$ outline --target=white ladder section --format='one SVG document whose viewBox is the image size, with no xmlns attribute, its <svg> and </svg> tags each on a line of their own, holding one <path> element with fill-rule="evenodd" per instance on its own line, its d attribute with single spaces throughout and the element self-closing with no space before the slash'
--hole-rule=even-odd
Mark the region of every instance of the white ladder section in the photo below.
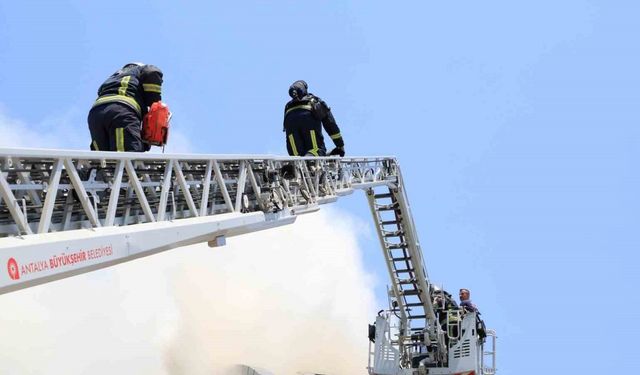
<svg viewBox="0 0 640 375">
<path fill-rule="evenodd" d="M 397 346 L 400 353 L 400 365 L 409 366 L 416 349 L 433 344 L 438 347 L 438 356 L 442 361 L 446 355 L 446 347 L 437 320 L 432 302 L 430 285 L 407 197 L 398 167 L 398 184 L 391 186 L 373 187 L 367 190 L 368 201 L 375 221 L 378 235 L 391 282 L 391 312 L 395 313 L 399 319 Z"/>
<path fill-rule="evenodd" d="M 320 205 L 334 202 L 341 196 L 351 194 L 354 190 L 386 185 L 395 186 L 398 174 L 396 160 L 390 157 L 333 158 L 297 158 L 260 155 L 176 155 L 0 148 L 0 261 L 5 263 L 7 272 L 0 272 L 0 294 L 109 266 L 177 247 L 203 242 L 213 246 L 223 245 L 226 237 L 257 231 L 293 223 L 297 215 L 318 210 Z"/>
</svg>

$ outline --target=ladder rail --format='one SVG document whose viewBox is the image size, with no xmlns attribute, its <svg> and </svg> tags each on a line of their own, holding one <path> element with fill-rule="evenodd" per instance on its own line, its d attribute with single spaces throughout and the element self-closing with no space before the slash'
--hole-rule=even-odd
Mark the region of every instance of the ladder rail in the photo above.
<svg viewBox="0 0 640 375">
<path fill-rule="evenodd" d="M 421 300 L 424 304 L 425 318 L 430 329 L 430 336 L 436 340 L 441 355 L 445 355 L 447 351 L 443 336 L 439 334 L 440 328 L 431 297 L 431 286 L 426 269 L 423 254 L 418 237 L 409 202 L 408 196 L 400 168 L 398 167 L 397 173 L 399 181 L 399 187 L 397 197 L 400 206 L 405 214 L 403 218 L 405 233 L 409 247 L 410 256 L 415 260 L 414 265 L 421 296 Z"/>
<path fill-rule="evenodd" d="M 397 168 L 397 184 L 393 187 L 388 187 L 381 193 L 369 188 L 367 192 L 368 200 L 389 275 L 394 299 L 391 311 L 399 314 L 400 326 L 398 330 L 398 339 L 396 344 L 402 356 L 401 365 L 408 366 L 411 355 L 411 348 L 415 346 L 416 339 L 413 333 L 423 331 L 428 334 L 420 339 L 423 345 L 428 346 L 434 341 L 438 348 L 438 356 L 441 361 L 445 361 L 447 350 L 435 312 L 431 297 L 431 288 L 425 266 L 424 259 L 411 213 L 405 188 L 400 169 Z"/>
<path fill-rule="evenodd" d="M 401 296 L 401 288 L 398 282 L 397 275 L 394 268 L 393 262 L 389 262 L 389 258 L 386 249 L 386 244 L 384 238 L 381 234 L 380 230 L 377 230 L 378 237 L 383 254 L 391 282 L 391 287 L 398 304 L 401 322 L 402 326 L 406 326 L 408 318 L 408 315 Z M 375 199 L 373 189 L 369 189 L 367 192 L 367 196 L 372 215 L 375 221 L 378 217 L 375 205 Z"/>
</svg>

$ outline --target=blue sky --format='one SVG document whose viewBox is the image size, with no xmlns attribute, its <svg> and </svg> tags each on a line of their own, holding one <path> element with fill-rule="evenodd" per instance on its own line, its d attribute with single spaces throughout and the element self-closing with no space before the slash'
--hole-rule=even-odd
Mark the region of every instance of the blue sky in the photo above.
<svg viewBox="0 0 640 375">
<path fill-rule="evenodd" d="M 632 339 L 639 333 L 636 295 L 640 180 L 638 176 L 640 104 L 640 8 L 636 3 L 577 0 L 524 2 L 497 1 L 464 3 L 426 1 L 390 2 L 216 2 L 124 1 L 94 2 L 64 0 L 56 1 L 7 1 L 0 3 L 0 117 L 44 135 L 59 125 L 68 130 L 68 147 L 85 148 L 89 144 L 86 115 L 101 81 L 125 62 L 141 61 L 159 66 L 165 72 L 164 97 L 174 113 L 173 131 L 189 151 L 207 153 L 285 153 L 281 123 L 289 83 L 305 78 L 311 91 L 327 101 L 341 127 L 348 155 L 396 155 L 401 163 L 431 279 L 452 291 L 468 286 L 488 325 L 499 333 L 499 369 L 501 374 L 594 373 L 635 370 L 639 365 Z M 364 263 L 381 276 L 375 294 L 383 302 L 385 272 L 375 238 L 364 236 Z M 369 222 L 370 218 L 363 195 L 339 202 L 340 207 Z M 20 143 L 18 139 L 2 139 L 1 145 Z"/>
</svg>

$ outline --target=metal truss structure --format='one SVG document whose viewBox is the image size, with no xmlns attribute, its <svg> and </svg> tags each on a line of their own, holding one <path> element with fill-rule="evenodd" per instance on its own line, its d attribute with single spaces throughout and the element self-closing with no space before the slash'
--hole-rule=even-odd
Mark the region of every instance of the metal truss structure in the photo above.
<svg viewBox="0 0 640 375">
<path fill-rule="evenodd" d="M 0 294 L 95 270 L 185 245 L 206 242 L 211 246 L 223 246 L 227 237 L 263 230 L 293 223 L 298 215 L 312 212 L 360 189 L 366 192 L 391 281 L 392 311 L 400 320 L 398 332 L 385 349 L 398 355 L 382 364 L 397 369 L 397 374 L 405 374 L 414 367 L 417 347 L 427 347 L 436 354 L 429 357 L 435 366 L 447 363 L 448 350 L 431 301 L 432 291 L 398 163 L 393 157 L 321 158 L 281 157 L 266 155 L 177 155 L 0 148 L 0 261 L 6 262 L 7 272 L 0 272 Z"/>
<path fill-rule="evenodd" d="M 19 149 L 0 149 L 0 192 L 2 199 L 0 206 L 0 237 L 0 254 L 15 261 L 19 266 L 19 273 L 0 273 L 0 293 L 11 291 L 173 248 L 204 241 L 214 246 L 223 244 L 226 237 L 292 223 L 298 215 L 318 210 L 320 205 L 330 203 L 355 190 L 397 183 L 397 164 L 393 158 L 282 158 L 271 156 L 169 155 L 130 153 Z"/>
</svg>

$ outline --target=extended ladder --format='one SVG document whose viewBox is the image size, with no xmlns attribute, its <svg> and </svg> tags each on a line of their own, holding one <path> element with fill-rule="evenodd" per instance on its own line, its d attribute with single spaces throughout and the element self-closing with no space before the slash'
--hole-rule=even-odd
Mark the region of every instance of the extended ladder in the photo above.
<svg viewBox="0 0 640 375">
<path fill-rule="evenodd" d="M 267 155 L 176 155 L 0 148 L 0 262 L 6 263 L 6 272 L 0 272 L 0 294 L 103 268 L 178 247 L 204 242 L 212 246 L 224 245 L 225 238 L 293 223 L 298 215 L 311 212 L 359 189 L 366 192 L 391 281 L 392 311 L 400 320 L 399 334 L 381 346 L 378 361 L 385 370 L 381 374 L 407 374 L 428 362 L 432 372 L 449 371 L 444 366 L 448 354 L 431 300 L 432 292 L 399 166 L 393 157 L 324 158 L 282 157 Z M 389 332 L 390 327 L 381 322 L 377 337 Z"/>
<path fill-rule="evenodd" d="M 438 357 L 443 360 L 446 353 L 443 337 L 439 332 L 434 307 L 432 303 L 430 285 L 411 212 L 399 169 L 398 170 L 398 183 L 394 186 L 372 187 L 367 190 L 367 195 L 371 211 L 375 221 L 378 235 L 391 282 L 392 311 L 398 315 L 400 325 L 397 343 L 401 357 L 400 361 L 403 366 L 409 366 L 413 350 L 421 345 L 434 344 L 438 347 Z"/>
<path fill-rule="evenodd" d="M 286 158 L 271 156 L 169 155 L 130 153 L 21 149 L 0 149 L 0 238 L 0 261 L 6 262 L 8 272 L 0 272 L 0 294 L 108 266 L 173 248 L 206 241 L 212 246 L 223 245 L 226 237 L 261 230 L 292 223 L 299 214 L 318 210 L 320 205 L 336 201 L 340 196 L 371 187 L 396 184 L 398 174 L 395 159 L 384 157 L 358 158 Z"/>
</svg>

